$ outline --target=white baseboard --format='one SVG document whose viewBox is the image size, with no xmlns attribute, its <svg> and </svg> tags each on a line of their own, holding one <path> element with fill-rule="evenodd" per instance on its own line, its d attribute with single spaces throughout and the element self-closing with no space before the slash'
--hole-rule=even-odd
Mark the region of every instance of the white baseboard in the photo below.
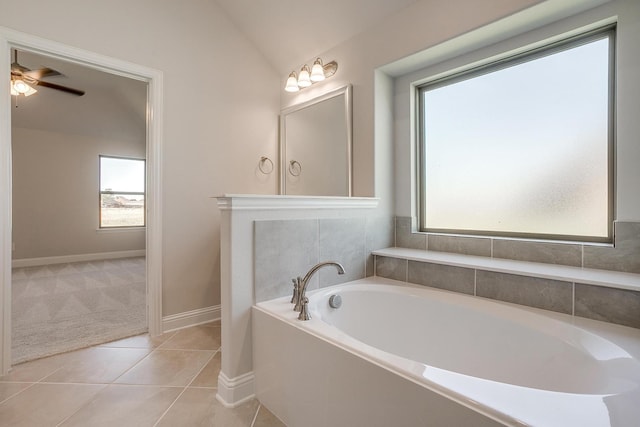
<svg viewBox="0 0 640 427">
<path fill-rule="evenodd" d="M 77 262 L 83 262 L 101 260 L 127 258 L 145 256 L 147 251 L 144 249 L 139 250 L 133 250 L 110 252 L 83 254 L 70 255 L 47 257 L 34 258 L 18 259 L 12 260 L 12 268 L 30 267 L 57 264 Z"/>
<path fill-rule="evenodd" d="M 162 320 L 162 331 L 167 332 L 206 323 L 221 319 L 221 306 L 217 305 L 176 314 L 163 317 Z"/>
<path fill-rule="evenodd" d="M 218 391 L 215 398 L 227 408 L 234 408 L 254 398 L 255 396 L 255 390 L 254 385 L 255 377 L 252 371 L 230 379 L 221 371 L 218 378 Z"/>
</svg>

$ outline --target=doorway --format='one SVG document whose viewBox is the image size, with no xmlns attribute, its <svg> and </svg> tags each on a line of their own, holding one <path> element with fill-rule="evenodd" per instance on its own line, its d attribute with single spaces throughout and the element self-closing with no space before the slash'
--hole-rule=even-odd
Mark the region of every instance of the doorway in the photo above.
<svg viewBox="0 0 640 427">
<path fill-rule="evenodd" d="M 145 239 L 144 217 L 147 83 L 19 49 L 12 49 L 12 86 L 28 92 L 13 91 L 12 97 L 12 364 L 19 363 L 139 334 L 146 332 Z"/>
<path fill-rule="evenodd" d="M 22 52 L 34 54 L 55 60 L 67 61 L 96 70 L 125 77 L 146 83 L 148 88 L 146 115 L 146 158 L 147 162 L 146 183 L 146 234 L 144 238 L 146 251 L 146 261 L 145 272 L 147 296 L 147 313 L 149 333 L 153 336 L 162 332 L 161 313 L 161 213 L 160 208 L 161 170 L 162 74 L 158 71 L 39 38 L 0 27 L 0 77 L 9 81 L 10 75 L 11 49 L 17 49 Z M 0 85 L 0 95 L 5 101 L 0 104 L 0 160 L 2 164 L 0 182 L 0 264 L 3 268 L 0 277 L 0 330 L 2 334 L 0 360 L 2 374 L 7 372 L 11 363 L 11 271 L 12 249 L 12 207 L 13 189 L 11 183 L 11 167 L 12 159 L 10 121 L 12 107 L 10 102 L 9 85 Z"/>
</svg>

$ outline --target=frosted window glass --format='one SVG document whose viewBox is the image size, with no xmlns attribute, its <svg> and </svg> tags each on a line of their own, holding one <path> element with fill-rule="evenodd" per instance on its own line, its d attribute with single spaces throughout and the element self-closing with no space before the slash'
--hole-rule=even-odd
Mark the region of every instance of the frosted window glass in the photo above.
<svg viewBox="0 0 640 427">
<path fill-rule="evenodd" d="M 445 86 L 422 89 L 424 191 L 423 228 L 434 230 L 482 231 L 510 234 L 525 234 L 606 238 L 609 233 L 609 98 L 609 37 Z"/>
</svg>

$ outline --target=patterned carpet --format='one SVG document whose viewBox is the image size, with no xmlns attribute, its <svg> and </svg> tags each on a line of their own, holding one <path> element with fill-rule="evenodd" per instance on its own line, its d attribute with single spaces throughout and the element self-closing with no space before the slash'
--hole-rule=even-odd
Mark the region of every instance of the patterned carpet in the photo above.
<svg viewBox="0 0 640 427">
<path fill-rule="evenodd" d="M 12 273 L 12 360 L 14 364 L 142 333 L 147 331 L 146 306 L 145 257 L 60 264 L 35 267 L 13 268 Z"/>
</svg>

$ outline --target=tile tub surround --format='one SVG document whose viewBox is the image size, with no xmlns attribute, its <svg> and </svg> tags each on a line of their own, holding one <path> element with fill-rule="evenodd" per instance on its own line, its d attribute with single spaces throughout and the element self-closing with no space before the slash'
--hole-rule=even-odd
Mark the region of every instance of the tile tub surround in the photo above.
<svg viewBox="0 0 640 427">
<path fill-rule="evenodd" d="M 412 217 L 396 217 L 395 226 L 395 247 L 445 252 L 542 263 L 634 273 L 640 273 L 640 221 L 614 221 L 614 245 L 588 244 L 564 242 L 547 242 L 501 238 L 463 236 L 423 233 L 417 233 L 412 227 Z"/>
<path fill-rule="evenodd" d="M 225 408 L 215 398 L 217 377 L 220 367 L 220 322 L 214 322 L 164 334 L 157 338 L 151 338 L 145 334 L 85 349 L 33 361 L 14 366 L 8 375 L 0 377 L 0 426 L 35 426 L 39 425 L 82 426 L 115 425 L 122 426 L 182 426 L 205 425 L 216 427 L 285 427 L 282 423 L 254 399 L 234 409 Z"/>
<path fill-rule="evenodd" d="M 400 248 L 390 248 L 376 251 L 376 275 L 382 277 L 528 306 L 634 327 L 640 329 L 640 275 L 636 274 L 511 260 L 505 260 L 456 254 Z"/>
<path fill-rule="evenodd" d="M 389 246 L 393 240 L 392 219 L 380 217 L 353 217 L 351 218 L 331 218 L 255 221 L 254 252 L 255 301 L 260 302 L 291 294 L 293 278 L 304 275 L 312 266 L 320 262 L 331 260 L 341 263 L 345 269 L 345 275 L 338 275 L 334 268 L 324 268 L 318 271 L 309 284 L 309 290 L 364 278 L 369 270 L 369 275 L 373 275 L 373 259 L 371 255 L 372 250 Z"/>
</svg>

